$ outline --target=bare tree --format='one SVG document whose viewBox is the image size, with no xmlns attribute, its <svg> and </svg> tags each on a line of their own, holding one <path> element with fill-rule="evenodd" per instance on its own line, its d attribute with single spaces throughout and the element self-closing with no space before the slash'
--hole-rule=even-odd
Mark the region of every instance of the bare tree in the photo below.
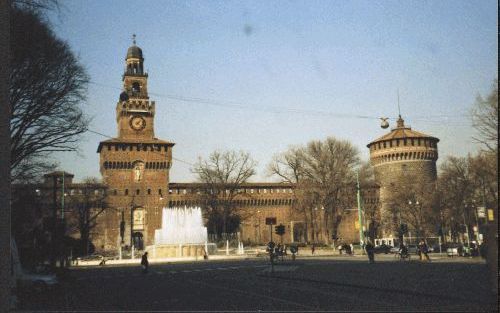
<svg viewBox="0 0 500 313">
<path fill-rule="evenodd" d="M 214 223 L 220 216 L 222 229 L 215 231 L 219 236 L 221 231 L 224 234 L 231 230 L 228 226 L 228 220 L 234 220 L 238 225 L 239 221 L 239 217 L 235 209 L 234 199 L 238 195 L 243 183 L 247 182 L 249 178 L 255 174 L 256 161 L 251 158 L 250 154 L 242 151 L 238 152 L 232 151 L 215 151 L 206 159 L 200 158 L 191 171 L 198 176 L 198 180 L 204 184 L 204 188 L 203 197 L 205 198 L 206 208 L 210 220 L 211 218 Z"/>
<path fill-rule="evenodd" d="M 106 194 L 103 188 L 103 184 L 99 182 L 97 178 L 86 178 L 83 183 L 79 188 L 79 193 L 73 195 L 68 198 L 68 207 L 70 212 L 68 220 L 68 232 L 79 232 L 84 255 L 89 253 L 88 249 L 90 241 L 90 235 L 97 225 L 97 219 L 107 208 L 107 204 L 105 200 Z"/>
<path fill-rule="evenodd" d="M 292 212 L 298 214 L 304 221 L 305 230 L 304 231 L 305 241 L 308 242 L 308 232 L 309 218 L 308 214 L 313 206 L 312 199 L 307 187 L 309 184 L 304 175 L 304 163 L 303 148 L 291 146 L 287 151 L 275 155 L 267 168 L 268 174 L 271 176 L 277 176 L 282 181 L 296 185 L 293 191 Z"/>
<path fill-rule="evenodd" d="M 324 141 L 313 141 L 309 143 L 304 150 L 304 168 L 305 176 L 311 182 L 310 186 L 311 190 L 315 197 L 317 208 L 323 210 L 323 228 L 326 233 L 326 240 L 328 243 L 330 236 L 330 230 L 336 234 L 338 226 L 341 221 L 342 211 L 351 207 L 353 203 L 347 198 L 356 182 L 355 175 L 355 168 L 359 163 L 359 151 L 349 141 L 343 140 L 339 140 L 333 137 L 329 137 Z"/>
<path fill-rule="evenodd" d="M 436 231 L 438 216 L 436 206 L 435 185 L 431 183 L 424 184 L 416 182 L 409 175 L 400 180 L 399 188 L 395 189 L 390 201 L 391 203 L 389 211 L 392 215 L 392 220 L 395 230 L 400 223 L 408 225 L 411 230 L 415 231 L 417 239 L 421 238 L 425 239 L 430 234 Z"/>
<path fill-rule="evenodd" d="M 47 23 L 36 10 L 23 9 L 27 1 L 19 1 L 19 6 L 14 5 L 11 10 L 11 60 L 9 98 L 11 109 L 11 119 L 10 123 L 11 137 L 11 174 L 13 179 L 32 178 L 52 167 L 48 159 L 51 153 L 59 151 L 76 151 L 80 135 L 87 130 L 88 120 L 78 105 L 85 99 L 88 76 L 66 43 L 57 38 L 53 33 Z M 53 1 L 36 1 L 33 3 L 41 5 L 42 9 L 53 5 Z"/>
<path fill-rule="evenodd" d="M 313 241 L 318 241 L 322 235 L 328 243 L 331 234 L 336 232 L 341 219 L 341 212 L 352 206 L 355 195 L 355 174 L 354 169 L 359 163 L 358 150 L 349 142 L 330 137 L 323 141 L 312 141 L 304 147 L 293 147 L 274 158 L 268 169 L 270 173 L 279 177 L 285 181 L 296 183 L 295 196 L 297 201 L 295 210 L 302 214 L 306 222 Z"/>
<path fill-rule="evenodd" d="M 438 184 L 443 222 L 444 226 L 452 232 L 454 238 L 459 232 L 459 228 L 467 223 L 470 230 L 477 214 L 474 210 L 479 206 L 490 207 L 498 207 L 498 187 L 497 162 L 496 153 L 488 151 L 483 151 L 474 156 L 462 157 L 450 157 L 441 165 L 441 169 Z"/>
<path fill-rule="evenodd" d="M 485 99 L 478 95 L 475 105 L 472 110 L 472 115 L 473 127 L 477 130 L 478 134 L 474 139 L 485 146 L 490 151 L 498 153 L 498 83 L 498 79 L 494 81 L 491 93 Z"/>
<path fill-rule="evenodd" d="M 369 162 L 363 162 L 359 168 L 359 179 L 361 191 L 361 198 L 364 215 L 366 224 L 364 226 L 368 228 L 368 235 L 372 241 L 376 238 L 379 228 L 381 224 L 380 207 L 380 202 L 378 201 L 378 197 L 373 196 L 369 197 L 369 202 L 365 195 L 369 192 L 375 193 L 379 187 L 376 182 L 373 168 Z"/>
</svg>

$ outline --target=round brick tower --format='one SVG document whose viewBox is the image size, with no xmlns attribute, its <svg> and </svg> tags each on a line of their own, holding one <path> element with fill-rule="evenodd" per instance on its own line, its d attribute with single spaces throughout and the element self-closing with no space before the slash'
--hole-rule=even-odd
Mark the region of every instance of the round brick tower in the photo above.
<svg viewBox="0 0 500 313">
<path fill-rule="evenodd" d="M 436 168 L 436 161 L 438 158 L 438 152 L 437 145 L 439 139 L 413 130 L 409 127 L 404 125 L 404 120 L 399 116 L 396 128 L 392 129 L 389 133 L 371 142 L 367 146 L 370 150 L 370 162 L 374 168 L 375 178 L 380 187 L 380 196 L 382 224 L 380 237 L 388 237 L 394 234 L 391 224 L 392 217 L 388 212 L 391 197 L 394 190 L 400 186 L 404 176 L 411 177 L 412 182 L 422 184 L 434 183 L 437 177 Z"/>
</svg>

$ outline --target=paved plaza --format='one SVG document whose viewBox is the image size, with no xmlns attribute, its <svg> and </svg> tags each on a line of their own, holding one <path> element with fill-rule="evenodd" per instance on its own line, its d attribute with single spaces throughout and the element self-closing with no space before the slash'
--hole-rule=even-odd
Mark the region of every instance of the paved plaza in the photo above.
<svg viewBox="0 0 500 313">
<path fill-rule="evenodd" d="M 265 258 L 253 258 L 237 260 L 216 260 L 159 264 L 153 264 L 148 274 L 142 274 L 139 265 L 107 265 L 103 267 L 79 267 L 71 269 L 59 288 L 36 295 L 29 295 L 20 304 L 20 310 L 123 311 L 153 311 L 157 310 L 250 311 L 417 311 L 491 312 L 496 309 L 489 287 L 486 265 L 481 259 L 453 258 L 436 258 L 430 263 L 396 261 L 392 255 L 377 256 L 376 264 L 369 264 L 363 256 L 349 257 L 304 257 L 279 263 L 272 270 Z"/>
</svg>

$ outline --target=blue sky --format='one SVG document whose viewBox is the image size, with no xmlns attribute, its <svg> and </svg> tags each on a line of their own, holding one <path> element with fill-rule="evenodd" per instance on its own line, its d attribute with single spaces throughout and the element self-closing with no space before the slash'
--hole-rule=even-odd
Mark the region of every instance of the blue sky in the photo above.
<svg viewBox="0 0 500 313">
<path fill-rule="evenodd" d="M 57 35 L 68 42 L 90 74 L 91 80 L 84 109 L 93 119 L 91 130 L 116 137 L 115 106 L 121 89 L 125 55 L 133 33 L 137 34 L 137 45 L 143 49 L 151 99 L 156 101 L 155 136 L 176 143 L 173 152 L 176 159 L 191 163 L 217 149 L 247 150 L 259 164 L 254 181 L 271 181 L 264 170 L 274 154 L 284 151 L 288 147 L 331 136 L 349 140 L 358 147 L 364 160 L 369 160 L 366 144 L 387 132 L 379 127 L 378 116 L 392 117 L 391 127 L 397 115 L 397 90 L 400 94 L 401 114 L 413 129 L 439 137 L 440 161 L 448 155 L 465 155 L 478 149 L 470 137 L 474 134 L 468 115 L 477 95 L 488 93 L 497 74 L 497 1 L 474 1 L 118 1 L 72 1 L 64 1 L 61 12 L 50 17 Z M 97 149 L 98 142 L 107 138 L 89 132 L 84 136 L 79 153 L 63 153 L 55 155 L 61 168 L 75 174 L 77 181 L 89 176 L 100 177 Z M 189 165 L 175 160 L 170 176 L 173 182 L 195 181 Z"/>
</svg>

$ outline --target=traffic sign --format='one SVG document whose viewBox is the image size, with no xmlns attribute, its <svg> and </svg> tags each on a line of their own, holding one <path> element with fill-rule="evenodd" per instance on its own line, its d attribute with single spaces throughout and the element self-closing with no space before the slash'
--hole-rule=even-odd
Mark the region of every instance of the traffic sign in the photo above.
<svg viewBox="0 0 500 313">
<path fill-rule="evenodd" d="M 278 222 L 277 221 L 276 217 L 266 217 L 265 221 L 266 225 L 274 225 Z"/>
<path fill-rule="evenodd" d="M 477 214 L 478 218 L 485 218 L 486 216 L 486 211 L 485 207 L 477 207 Z"/>
</svg>

